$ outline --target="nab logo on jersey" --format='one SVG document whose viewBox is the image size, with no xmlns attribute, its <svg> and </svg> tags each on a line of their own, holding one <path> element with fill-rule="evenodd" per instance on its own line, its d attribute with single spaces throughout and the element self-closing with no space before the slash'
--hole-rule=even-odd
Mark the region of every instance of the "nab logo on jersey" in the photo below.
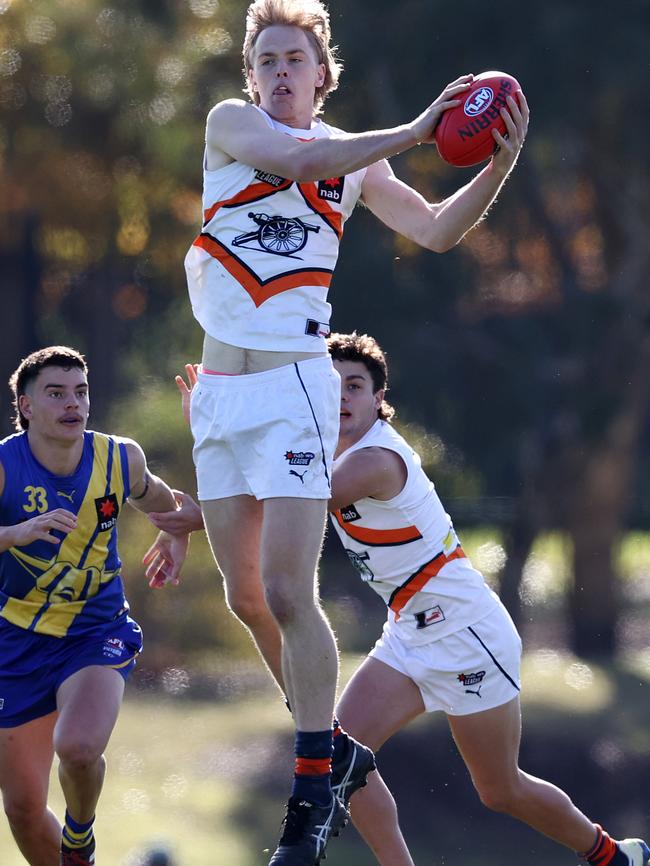
<svg viewBox="0 0 650 866">
<path fill-rule="evenodd" d="M 112 493 L 102 497 L 95 499 L 95 503 L 98 520 L 98 525 L 99 531 L 106 531 L 112 528 L 116 523 L 119 512 L 119 508 L 116 494 Z"/>
<path fill-rule="evenodd" d="M 324 199 L 338 203 L 342 201 L 344 183 L 345 177 L 334 177 L 329 179 L 318 181 L 318 194 L 319 198 Z"/>
<path fill-rule="evenodd" d="M 361 516 L 357 510 L 354 504 L 350 504 L 341 508 L 340 513 L 343 522 L 347 523 L 356 521 L 361 519 Z"/>
</svg>

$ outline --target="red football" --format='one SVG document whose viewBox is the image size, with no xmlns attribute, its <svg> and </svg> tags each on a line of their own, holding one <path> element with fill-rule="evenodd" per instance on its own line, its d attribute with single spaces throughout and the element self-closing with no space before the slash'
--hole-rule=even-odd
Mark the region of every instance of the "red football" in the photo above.
<svg viewBox="0 0 650 866">
<path fill-rule="evenodd" d="M 499 110 L 507 106 L 506 97 L 522 91 L 515 77 L 499 71 L 486 71 L 475 77 L 469 90 L 462 94 L 461 104 L 444 112 L 434 134 L 439 153 L 443 160 L 455 166 L 464 167 L 475 165 L 491 157 L 497 146 L 492 134 L 492 129 L 496 128 L 501 134 L 505 134 L 507 128 Z"/>
</svg>

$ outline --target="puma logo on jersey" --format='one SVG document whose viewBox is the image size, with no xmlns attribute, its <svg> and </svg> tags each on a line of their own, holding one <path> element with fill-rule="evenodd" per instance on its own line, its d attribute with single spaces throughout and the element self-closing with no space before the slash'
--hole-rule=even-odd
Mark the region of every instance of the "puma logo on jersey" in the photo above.
<svg viewBox="0 0 650 866">
<path fill-rule="evenodd" d="M 293 470 L 289 470 L 289 474 L 298 477 L 301 481 L 302 484 L 304 484 L 304 476 L 308 470 L 306 470 L 302 473 L 299 473 L 292 469 Z"/>
<path fill-rule="evenodd" d="M 57 491 L 57 496 L 67 499 L 72 503 L 73 503 L 73 498 L 76 491 L 77 490 L 74 490 L 69 494 L 63 491 Z"/>
</svg>

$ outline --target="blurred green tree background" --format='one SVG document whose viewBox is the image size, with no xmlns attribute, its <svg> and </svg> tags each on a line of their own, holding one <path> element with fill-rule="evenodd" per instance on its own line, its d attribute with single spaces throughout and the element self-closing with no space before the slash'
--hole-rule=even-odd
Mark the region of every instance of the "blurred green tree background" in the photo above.
<svg viewBox="0 0 650 866">
<path fill-rule="evenodd" d="M 571 788 L 594 817 L 636 835 L 648 827 L 647 797 L 637 800 L 650 767 L 647 714 L 650 661 L 650 590 L 648 401 L 650 380 L 650 203 L 647 156 L 648 0 L 613 5 L 581 0 L 444 4 L 435 0 L 330 0 L 332 28 L 346 66 L 340 86 L 325 106 L 328 121 L 351 132 L 392 126 L 411 119 L 459 74 L 500 68 L 518 77 L 531 105 L 531 128 L 518 165 L 486 220 L 450 253 L 436 257 L 388 231 L 362 207 L 349 221 L 331 294 L 334 329 L 368 331 L 388 351 L 398 424 L 418 449 L 474 560 L 501 594 L 533 652 L 527 670 L 535 743 L 525 754 L 527 767 Z M 201 168 L 205 115 L 216 100 L 240 94 L 245 0 L 0 0 L 0 373 L 5 381 L 23 356 L 42 345 L 66 342 L 86 352 L 90 367 L 94 427 L 132 436 L 142 444 L 154 469 L 176 486 L 194 492 L 190 434 L 181 419 L 173 375 L 200 356 L 201 333 L 189 310 L 182 257 L 201 225 Z M 145 631 L 146 651 L 133 683 L 138 691 L 161 685 L 172 696 L 230 700 L 266 681 L 245 632 L 225 610 L 220 583 L 204 538 L 195 537 L 182 588 L 151 594 L 142 578 L 141 556 L 155 534 L 144 516 L 128 512 L 120 528 L 129 596 Z M 466 864 L 484 866 L 524 851 L 564 865 L 571 855 L 470 803 L 469 783 L 447 789 L 447 780 L 465 774 L 443 748 L 431 751 L 431 728 L 418 727 L 388 747 L 384 759 L 422 862 L 439 848 L 422 830 L 434 824 Z M 381 604 L 354 576 L 339 548 L 328 538 L 322 568 L 322 590 L 344 651 L 365 652 L 376 636 L 384 616 Z M 443 164 L 433 147 L 419 147 L 393 160 L 394 170 L 431 200 L 443 196 L 473 175 Z M 235 806 L 222 808 L 260 847 L 269 842 L 266 824 L 251 827 L 251 793 L 238 787 Z M 275 817 L 280 796 L 274 760 L 290 747 L 279 735 L 258 757 Z M 569 655 L 560 670 L 556 651 L 569 651 L 608 670 L 586 689 L 584 668 Z M 228 704 L 218 723 L 247 731 Z M 5 434 L 12 430 L 7 390 L 0 394 Z M 578 689 L 555 706 L 558 682 Z M 352 842 L 347 862 L 371 862 Z M 567 723 L 572 698 L 583 713 Z M 130 773 L 130 751 L 118 754 Z M 147 714 L 147 702 L 128 711 Z"/>
<path fill-rule="evenodd" d="M 347 66 L 340 88 L 327 105 L 329 120 L 351 131 L 388 126 L 410 118 L 437 95 L 445 82 L 468 70 L 503 68 L 520 78 L 532 108 L 531 134 L 516 170 L 489 216 L 457 249 L 441 257 L 426 252 L 386 230 L 363 209 L 350 221 L 332 294 L 336 330 L 365 330 L 377 336 L 390 353 L 393 393 L 402 420 L 425 430 L 434 478 L 459 525 L 493 524 L 502 532 L 503 562 L 498 577 L 503 599 L 521 623 L 521 577 L 537 536 L 552 529 L 566 534 L 571 565 L 567 599 L 572 647 L 586 656 L 611 655 L 620 643 L 622 592 L 615 554 L 625 532 L 648 519 L 647 413 L 650 354 L 648 335 L 648 173 L 643 132 L 648 2 L 629 3 L 624 17 L 583 0 L 530 5 L 523 22 L 520 4 L 506 0 L 497 9 L 464 0 L 451 13 L 441 3 L 407 0 L 398 9 L 383 0 L 350 4 L 331 2 L 332 28 Z M 189 440 L 177 411 L 172 375 L 200 352 L 200 331 L 190 315 L 181 260 L 199 225 L 202 141 L 205 115 L 211 104 L 242 89 L 240 52 L 246 3 L 241 0 L 109 3 L 99 0 L 0 0 L 0 259 L 4 313 L 0 326 L 0 368 L 8 374 L 24 354 L 43 343 L 68 342 L 86 351 L 91 367 L 95 425 L 138 437 L 156 464 L 180 487 L 193 488 Z M 444 165 L 432 147 L 422 147 L 394 160 L 396 171 L 430 198 L 441 197 L 472 173 Z M 7 393 L 0 407 L 9 430 Z"/>
</svg>

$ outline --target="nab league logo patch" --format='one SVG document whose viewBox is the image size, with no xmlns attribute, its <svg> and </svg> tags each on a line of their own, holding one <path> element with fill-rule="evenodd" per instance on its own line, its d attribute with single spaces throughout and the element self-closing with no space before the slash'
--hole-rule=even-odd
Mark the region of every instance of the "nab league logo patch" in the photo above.
<svg viewBox="0 0 650 866">
<path fill-rule="evenodd" d="M 342 519 L 345 523 L 352 522 L 356 521 L 361 519 L 361 516 L 357 510 L 354 504 L 350 504 L 341 508 L 340 513 Z"/>
<path fill-rule="evenodd" d="M 329 179 L 318 181 L 318 197 L 324 199 L 338 203 L 342 201 L 344 183 L 345 177 L 334 177 Z"/>
<path fill-rule="evenodd" d="M 309 466 L 310 462 L 316 455 L 312 452 L 299 452 L 287 451 L 284 456 L 291 466 Z"/>
<path fill-rule="evenodd" d="M 98 520 L 98 527 L 100 531 L 106 531 L 112 528 L 116 523 L 119 512 L 119 508 L 116 494 L 112 493 L 105 496 L 95 499 L 95 504 Z"/>
<path fill-rule="evenodd" d="M 458 675 L 457 679 L 460 684 L 465 687 L 465 693 L 470 693 L 475 694 L 480 697 L 481 684 L 485 676 L 486 672 L 484 671 L 479 671 L 475 673 L 466 674 L 462 673 Z M 478 688 L 467 688 L 470 686 L 475 686 Z"/>
</svg>

